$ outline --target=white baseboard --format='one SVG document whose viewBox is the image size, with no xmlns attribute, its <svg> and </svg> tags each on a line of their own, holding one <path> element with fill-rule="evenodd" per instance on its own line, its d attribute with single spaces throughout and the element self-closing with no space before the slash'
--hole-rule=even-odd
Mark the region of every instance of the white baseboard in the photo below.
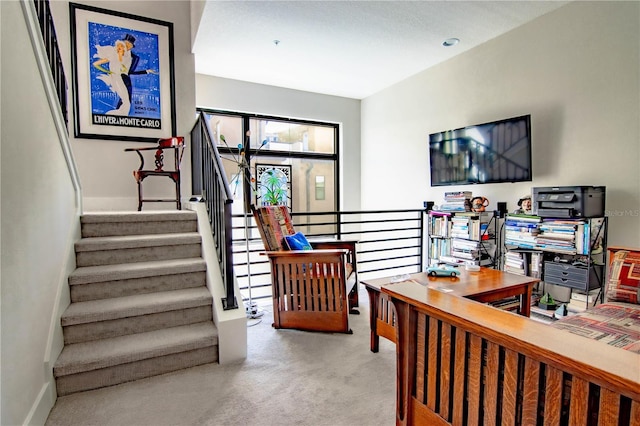
<svg viewBox="0 0 640 426">
<path fill-rule="evenodd" d="M 49 414 L 55 403 L 57 395 L 55 388 L 55 380 L 51 374 L 51 381 L 44 383 L 27 416 L 24 420 L 23 425 L 44 425 L 49 415 Z"/>
</svg>

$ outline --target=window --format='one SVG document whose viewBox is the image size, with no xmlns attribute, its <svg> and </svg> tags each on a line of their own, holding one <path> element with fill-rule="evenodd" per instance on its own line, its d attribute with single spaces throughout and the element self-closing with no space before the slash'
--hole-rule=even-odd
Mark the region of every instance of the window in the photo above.
<svg viewBox="0 0 640 426">
<path fill-rule="evenodd" d="M 315 194 L 316 200 L 324 200 L 325 198 L 325 181 L 324 176 L 317 175 L 315 178 Z"/>
<path fill-rule="evenodd" d="M 209 126 L 217 143 L 234 196 L 243 202 L 234 203 L 234 211 L 239 214 L 251 204 L 260 205 L 272 203 L 287 204 L 293 212 L 324 212 L 337 210 L 338 190 L 338 125 L 334 124 L 220 111 L 204 111 L 208 117 Z"/>
</svg>

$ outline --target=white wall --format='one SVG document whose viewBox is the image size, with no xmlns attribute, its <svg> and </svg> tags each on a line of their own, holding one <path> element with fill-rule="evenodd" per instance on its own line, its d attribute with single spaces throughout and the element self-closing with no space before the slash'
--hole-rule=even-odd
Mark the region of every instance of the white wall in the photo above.
<svg viewBox="0 0 640 426">
<path fill-rule="evenodd" d="M 69 299 L 66 277 L 75 264 L 73 245 L 79 235 L 79 210 L 72 180 L 56 131 L 55 122 L 51 112 L 33 52 L 20 2 L 4 1 L 0 3 L 1 17 L 1 144 L 1 224 L 2 246 L 1 262 L 2 278 L 0 299 L 1 303 L 1 405 L 0 425 L 43 424 L 55 400 L 55 384 L 52 377 L 52 364 L 62 348 L 62 335 L 59 318 Z"/>
<path fill-rule="evenodd" d="M 341 196 L 341 209 L 346 210 L 359 210 L 360 204 L 360 100 L 324 95 L 209 76 L 197 74 L 196 79 L 196 102 L 198 107 L 222 110 L 236 111 L 329 122 L 339 123 L 341 131 L 340 135 L 341 177 L 342 181 Z"/>
<path fill-rule="evenodd" d="M 137 210 L 137 188 L 132 172 L 140 164 L 135 152 L 124 153 L 126 147 L 146 146 L 136 142 L 114 141 L 86 139 L 75 139 L 72 134 L 72 145 L 81 178 L 85 211 L 112 210 Z M 174 23 L 174 52 L 177 134 L 183 136 L 188 136 L 195 121 L 195 73 L 194 60 L 191 50 L 191 16 L 190 1 L 76 1 L 78 3 Z M 71 47 L 70 37 L 69 8 L 67 1 L 53 1 L 51 5 L 55 20 L 63 58 L 70 89 L 72 80 L 70 51 Z M 144 190 L 148 196 L 170 198 L 175 190 L 172 182 L 168 179 L 145 179 Z M 182 169 L 182 197 L 187 198 L 191 195 L 190 156 L 188 138 Z M 144 210 L 175 209 L 175 204 L 166 203 L 162 204 L 144 204 Z M 74 104 L 70 98 L 70 107 Z"/>
<path fill-rule="evenodd" d="M 526 25 L 384 90 L 362 101 L 362 208 L 421 208 L 423 199 L 441 202 L 446 190 L 470 190 L 491 200 L 491 209 L 495 209 L 497 201 L 507 201 L 509 210 L 515 209 L 517 200 L 536 186 L 583 185 L 605 185 L 607 189 L 606 211 L 610 219 L 609 245 L 640 245 L 640 25 L 640 2 L 573 2 Z M 513 184 L 487 184 L 474 186 L 430 187 L 428 148 L 428 134 L 436 132 L 524 114 L 532 114 L 533 164 L 533 182 Z"/>
</svg>

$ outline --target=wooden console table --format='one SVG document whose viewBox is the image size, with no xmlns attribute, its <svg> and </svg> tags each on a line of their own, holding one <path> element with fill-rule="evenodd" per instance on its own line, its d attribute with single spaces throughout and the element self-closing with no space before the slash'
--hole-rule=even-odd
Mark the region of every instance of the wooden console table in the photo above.
<svg viewBox="0 0 640 426">
<path fill-rule="evenodd" d="M 508 273 L 502 271 L 483 267 L 479 272 L 470 272 L 460 267 L 461 274 L 457 277 L 432 277 L 423 272 L 411 274 L 405 282 L 413 283 L 421 288 L 428 288 L 485 303 L 494 302 L 508 297 L 519 296 L 520 302 L 519 313 L 524 316 L 530 316 L 531 295 L 533 287 L 540 279 Z M 380 335 L 395 343 L 395 315 L 393 306 L 390 306 L 388 299 L 381 294 L 381 287 L 390 285 L 394 286 L 391 277 L 362 281 L 368 293 L 370 304 L 370 318 L 371 338 L 370 347 L 372 352 L 378 352 Z"/>
</svg>

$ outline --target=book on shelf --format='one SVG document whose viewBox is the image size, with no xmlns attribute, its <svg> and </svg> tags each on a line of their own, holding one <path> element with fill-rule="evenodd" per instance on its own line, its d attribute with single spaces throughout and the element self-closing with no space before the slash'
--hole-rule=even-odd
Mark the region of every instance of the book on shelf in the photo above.
<svg viewBox="0 0 640 426">
<path fill-rule="evenodd" d="M 575 241 L 576 237 L 575 232 L 561 232 L 546 230 L 541 230 L 542 232 L 537 237 L 547 239 L 554 240 L 558 240 Z"/>
<path fill-rule="evenodd" d="M 442 211 L 454 212 L 463 212 L 470 211 L 470 207 L 468 206 L 469 202 L 455 202 L 445 201 L 440 207 L 441 212 Z"/>
<path fill-rule="evenodd" d="M 542 275 L 540 274 L 542 261 L 542 252 L 537 252 L 519 248 L 517 249 L 508 249 L 505 255 L 504 271 L 538 278 Z"/>
<path fill-rule="evenodd" d="M 505 224 L 504 229 L 508 232 L 510 231 L 516 233 L 534 234 L 538 234 L 540 232 L 537 226 L 522 226 Z"/>
<path fill-rule="evenodd" d="M 450 199 L 471 199 L 472 197 L 472 192 L 470 191 L 448 191 L 443 194 L 445 195 L 444 196 L 445 200 Z"/>
<path fill-rule="evenodd" d="M 566 305 L 567 309 L 569 312 L 578 313 L 586 311 L 590 305 L 585 301 L 579 301 L 572 299 Z"/>
<path fill-rule="evenodd" d="M 605 218 L 591 218 L 585 223 L 582 235 L 582 247 L 581 254 L 595 253 L 599 253 L 603 251 L 603 243 L 605 231 L 604 227 L 605 225 Z"/>
<path fill-rule="evenodd" d="M 466 239 L 454 238 L 451 243 L 453 248 L 471 249 L 476 250 L 480 247 L 480 243 L 477 241 L 470 240 Z"/>
<path fill-rule="evenodd" d="M 450 219 L 450 215 L 441 215 L 440 212 L 430 212 L 429 223 L 429 236 L 449 237 Z"/>
<path fill-rule="evenodd" d="M 524 214 L 510 213 L 506 215 L 506 220 L 519 221 L 519 222 L 530 223 L 537 223 L 541 222 L 542 217 L 538 216 Z"/>
<path fill-rule="evenodd" d="M 575 300 L 579 302 L 586 302 L 590 304 L 597 300 L 600 293 L 600 288 L 595 288 L 587 293 L 576 291 L 578 290 L 573 290 L 571 294 L 571 300 Z"/>
<path fill-rule="evenodd" d="M 501 309 L 509 311 L 514 311 L 519 310 L 520 305 L 520 301 L 519 297 L 515 296 L 514 297 L 510 297 L 496 301 L 490 303 L 491 306 Z"/>
<path fill-rule="evenodd" d="M 505 240 L 506 244 L 514 243 L 512 244 L 517 246 L 520 242 L 537 243 L 536 235 L 528 233 L 505 231 Z"/>
<path fill-rule="evenodd" d="M 525 275 L 527 275 L 524 269 L 524 267 L 517 267 L 512 265 L 506 264 L 503 267 L 504 272 L 514 273 L 514 274 L 527 276 Z"/>
<path fill-rule="evenodd" d="M 439 210 L 430 210 L 429 213 L 430 216 L 442 216 L 451 217 L 452 213 L 450 212 Z"/>
<path fill-rule="evenodd" d="M 555 309 L 544 309 L 536 305 L 532 305 L 529 310 L 533 313 L 534 312 L 540 315 L 542 315 L 549 318 L 554 318 L 555 314 Z"/>
<path fill-rule="evenodd" d="M 450 239 L 432 239 L 431 241 L 429 254 L 430 259 L 439 259 L 443 256 L 447 256 L 450 255 L 451 249 Z"/>
<path fill-rule="evenodd" d="M 530 271 L 528 275 L 537 278 L 541 278 L 541 271 L 543 256 L 541 252 L 531 252 Z"/>
<path fill-rule="evenodd" d="M 467 263 L 463 260 L 450 255 L 441 255 L 439 259 L 441 262 L 453 264 L 462 264 Z"/>
<path fill-rule="evenodd" d="M 452 256 L 468 260 L 473 260 L 477 258 L 479 253 L 475 252 L 471 252 L 458 250 L 452 250 Z"/>
</svg>

